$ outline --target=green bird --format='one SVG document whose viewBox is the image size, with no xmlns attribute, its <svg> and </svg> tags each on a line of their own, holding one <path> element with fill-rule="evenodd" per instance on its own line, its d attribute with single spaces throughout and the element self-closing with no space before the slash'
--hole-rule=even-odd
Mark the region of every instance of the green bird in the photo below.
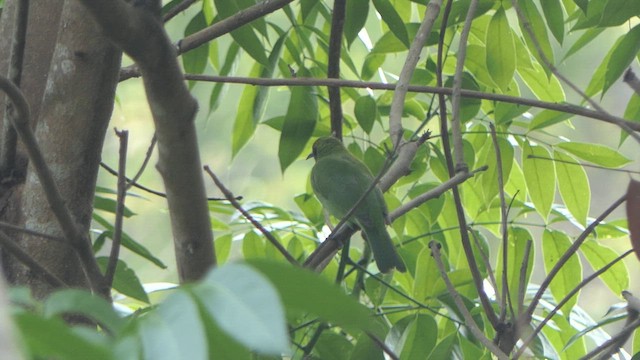
<svg viewBox="0 0 640 360">
<path fill-rule="evenodd" d="M 343 218 L 373 183 L 374 177 L 365 164 L 350 154 L 341 141 L 334 137 L 321 137 L 313 145 L 313 153 L 308 157 L 314 157 L 316 162 L 311 171 L 311 185 L 316 195 L 324 207 L 336 218 Z M 386 273 L 394 267 L 402 272 L 406 271 L 406 267 L 397 253 L 386 228 L 388 222 L 387 209 L 381 190 L 376 186 L 368 194 L 355 211 L 350 219 L 349 223 L 358 225 L 362 230 L 372 250 L 377 265 L 381 272 Z"/>
</svg>

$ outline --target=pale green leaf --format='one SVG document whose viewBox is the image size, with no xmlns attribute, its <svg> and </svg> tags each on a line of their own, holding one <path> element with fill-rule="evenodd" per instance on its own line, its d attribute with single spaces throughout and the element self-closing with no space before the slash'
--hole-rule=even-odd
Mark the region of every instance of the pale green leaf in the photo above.
<svg viewBox="0 0 640 360">
<path fill-rule="evenodd" d="M 619 256 L 618 254 L 610 248 L 602 245 L 594 240 L 590 241 L 587 241 L 579 248 L 588 261 L 590 265 L 594 270 L 598 270 L 610 263 Z M 629 272 L 624 262 L 619 261 L 600 276 L 600 278 L 614 294 L 619 295 L 623 290 L 627 290 L 629 286 Z"/>
<path fill-rule="evenodd" d="M 587 175 L 583 167 L 572 157 L 566 154 L 554 150 L 555 165 L 558 182 L 558 189 L 565 205 L 574 218 L 582 225 L 586 226 L 587 217 L 589 212 L 591 193 Z"/>
<path fill-rule="evenodd" d="M 631 161 L 619 152 L 603 145 L 598 144 L 575 142 L 564 142 L 556 145 L 558 147 L 582 159 L 607 168 L 618 168 L 627 164 Z"/>
<path fill-rule="evenodd" d="M 541 0 L 540 3 L 544 15 L 547 22 L 547 25 L 558 42 L 562 45 L 565 31 L 564 26 L 563 8 L 562 4 L 560 0 Z"/>
<path fill-rule="evenodd" d="M 536 145 L 532 145 L 528 142 L 523 144 L 522 155 L 523 171 L 529 195 L 537 211 L 545 221 L 548 217 L 555 195 L 556 181 L 554 165 L 550 159 L 550 154 L 546 148 Z"/>
<path fill-rule="evenodd" d="M 612 52 L 607 65 L 602 92 L 605 93 L 622 75 L 624 73 L 635 58 L 640 50 L 640 25 L 637 25 L 623 36 L 621 41 L 612 48 Z"/>
<path fill-rule="evenodd" d="M 506 91 L 512 80 L 516 67 L 516 61 L 515 46 L 512 33 L 506 15 L 504 8 L 500 7 L 493 16 L 488 26 L 486 42 L 486 60 L 487 68 L 492 78 L 502 91 Z"/>
<path fill-rule="evenodd" d="M 558 80 L 553 74 L 548 77 L 540 64 L 534 62 L 533 69 L 523 68 L 519 68 L 518 72 L 522 79 L 530 90 L 535 94 L 537 98 L 543 101 L 560 103 L 565 101 L 565 95 L 562 86 Z"/>
<path fill-rule="evenodd" d="M 236 118 L 234 122 L 232 134 L 232 156 L 235 156 L 243 146 L 247 143 L 254 133 L 259 119 L 257 114 L 255 105 L 259 94 L 259 87 L 253 86 L 245 86 L 240 97 Z M 249 76 L 254 77 L 258 77 L 264 67 L 258 63 L 254 63 Z"/>
<path fill-rule="evenodd" d="M 550 284 L 550 290 L 556 301 L 559 302 L 572 290 L 579 284 L 582 278 L 582 267 L 579 258 L 574 253 L 562 267 Z M 549 273 L 559 260 L 569 248 L 572 244 L 570 239 L 565 233 L 554 230 L 544 230 L 542 238 L 542 248 L 545 272 Z M 577 293 L 562 307 L 563 315 L 568 317 L 571 310 L 577 302 L 578 298 Z"/>
<path fill-rule="evenodd" d="M 520 0 L 519 2 L 520 8 L 528 21 L 529 25 L 546 60 L 552 64 L 554 64 L 554 56 L 552 48 L 544 21 L 533 1 L 527 0 Z M 519 24 L 526 43 L 530 51 L 540 64 L 546 64 L 537 47 L 531 37 L 529 33 L 524 27 L 522 23 Z M 545 65 L 545 71 L 548 71 L 547 67 Z"/>
<path fill-rule="evenodd" d="M 390 31 L 408 48 L 410 45 L 409 38 L 405 24 L 403 20 L 397 12 L 392 4 L 387 0 L 373 0 L 373 3 L 377 11 L 380 15 L 382 19 L 389 27 Z"/>
</svg>

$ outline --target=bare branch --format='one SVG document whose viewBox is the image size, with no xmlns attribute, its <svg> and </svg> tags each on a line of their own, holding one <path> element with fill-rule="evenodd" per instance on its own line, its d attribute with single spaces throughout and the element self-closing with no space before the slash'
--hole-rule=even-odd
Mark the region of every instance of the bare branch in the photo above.
<svg viewBox="0 0 640 360">
<path fill-rule="evenodd" d="M 117 265 L 121 243 L 123 228 L 123 221 L 127 186 L 126 179 L 126 162 L 128 142 L 128 131 L 125 130 L 121 131 L 115 130 L 120 142 L 119 153 L 119 161 L 117 185 L 117 196 L 115 217 L 113 238 L 112 239 L 112 245 L 108 263 L 105 273 L 105 281 L 110 288 L 112 286 Z"/>
<path fill-rule="evenodd" d="M 206 164 L 204 168 L 216 185 L 221 191 L 225 197 L 232 205 L 235 208 L 257 229 L 261 232 L 284 257 L 292 264 L 297 265 L 298 263 L 279 242 L 272 234 L 268 231 L 243 208 L 235 199 L 234 195 L 224 185 L 211 170 Z"/>
</svg>

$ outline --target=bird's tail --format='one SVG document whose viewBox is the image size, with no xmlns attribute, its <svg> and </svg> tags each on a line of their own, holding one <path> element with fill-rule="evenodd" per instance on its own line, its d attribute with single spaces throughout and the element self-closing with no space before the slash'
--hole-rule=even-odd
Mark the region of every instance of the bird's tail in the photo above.
<svg viewBox="0 0 640 360">
<path fill-rule="evenodd" d="M 384 273 L 389 272 L 392 268 L 396 268 L 400 272 L 406 272 L 406 267 L 396 250 L 392 240 L 389 235 L 383 223 L 382 223 L 381 229 L 375 229 L 375 231 L 366 231 L 365 235 L 371 248 L 377 265 L 380 271 Z"/>
</svg>

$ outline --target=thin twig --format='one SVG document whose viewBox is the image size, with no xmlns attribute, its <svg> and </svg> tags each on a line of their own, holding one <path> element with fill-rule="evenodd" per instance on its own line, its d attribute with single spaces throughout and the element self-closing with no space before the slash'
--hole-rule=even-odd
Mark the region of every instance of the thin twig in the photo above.
<svg viewBox="0 0 640 360">
<path fill-rule="evenodd" d="M 168 11 L 167 12 L 163 17 L 163 22 L 167 22 L 177 15 L 181 12 L 187 9 L 193 4 L 197 1 L 195 0 L 183 0 L 183 1 L 176 5 Z"/>
<path fill-rule="evenodd" d="M 151 142 L 147 150 L 144 160 L 135 176 L 129 181 L 125 176 L 125 179 L 128 184 L 125 190 L 129 190 L 133 186 L 135 185 L 143 173 L 150 159 L 154 149 L 157 142 L 157 137 L 155 131 L 151 141 Z M 118 171 L 118 176 L 120 173 Z"/>
<path fill-rule="evenodd" d="M 126 162 L 128 143 L 128 131 L 124 130 L 119 132 L 116 128 L 115 132 L 119 139 L 120 146 L 119 149 L 119 161 L 117 187 L 117 196 L 115 217 L 113 238 L 112 239 L 112 245 L 108 263 L 105 274 L 105 282 L 110 287 L 112 286 L 117 266 L 123 230 L 123 221 L 127 188 L 126 177 Z"/>
<path fill-rule="evenodd" d="M 504 322 L 506 318 L 506 310 L 509 309 L 513 320 L 515 316 L 513 306 L 508 295 L 510 294 L 508 283 L 507 267 L 508 261 L 508 234 L 507 219 L 508 215 L 504 189 L 504 181 L 502 165 L 502 158 L 495 127 L 493 123 L 489 123 L 490 131 L 496 157 L 496 168 L 500 203 L 501 215 L 502 256 L 503 267 L 502 276 L 502 289 L 500 322 Z"/>
<path fill-rule="evenodd" d="M 479 341 L 499 359 L 509 360 L 508 359 L 507 355 L 502 352 L 499 348 L 484 335 L 483 331 L 479 329 L 476 323 L 463 302 L 459 294 L 451 282 L 448 276 L 441 258 L 440 249 L 439 250 L 440 244 L 434 241 L 430 241 L 429 247 L 435 260 L 441 276 L 444 281 L 448 291 L 455 303 L 458 310 L 462 315 L 465 320 L 465 324 L 478 341 Z"/>
<path fill-rule="evenodd" d="M 0 222 L 0 228 L 4 228 L 12 230 L 39 237 L 49 240 L 55 241 L 61 243 L 65 245 L 69 245 L 67 239 L 60 237 L 47 234 L 33 230 L 25 228 L 1 221 Z"/>
<path fill-rule="evenodd" d="M 257 78 L 226 76 L 217 76 L 193 74 L 187 74 L 184 79 L 209 82 L 218 82 L 236 84 L 246 84 L 260 86 L 336 86 L 356 88 L 369 88 L 373 90 L 394 90 L 396 85 L 392 83 L 385 83 L 366 81 L 320 78 L 305 78 L 301 77 L 281 79 L 267 78 Z M 488 93 L 465 89 L 461 89 L 460 93 L 461 97 L 508 103 L 573 114 L 617 125 L 621 123 L 626 127 L 635 131 L 640 131 L 640 124 L 613 115 L 592 110 L 578 105 L 566 103 L 556 103 L 501 94 Z M 406 90 L 410 92 L 452 95 L 452 88 L 430 86 L 408 85 Z"/>
<path fill-rule="evenodd" d="M 0 243 L 3 249 L 9 252 L 19 261 L 35 272 L 39 274 L 55 288 L 68 287 L 61 279 L 41 265 L 21 248 L 8 236 L 4 232 L 0 231 Z"/>
<path fill-rule="evenodd" d="M 260 223 L 236 201 L 234 196 L 217 177 L 207 165 L 205 165 L 204 169 L 227 199 L 246 219 L 250 221 L 253 226 L 262 233 L 283 256 L 292 264 L 297 265 L 298 263 L 287 251 L 270 232 L 263 227 Z"/>
<path fill-rule="evenodd" d="M 367 335 L 390 359 L 395 360 L 399 360 L 399 358 L 393 351 L 393 350 L 386 345 L 385 342 L 380 339 L 372 333 L 370 332 L 366 332 Z"/>
<path fill-rule="evenodd" d="M 150 188 L 133 181 L 134 179 L 126 178 L 127 183 L 134 187 L 146 192 L 163 198 L 167 197 L 166 193 L 161 192 Z M 105 163 L 101 161 L 100 166 L 112 175 L 118 176 L 118 172 Z M 208 197 L 207 200 L 210 201 L 219 201 L 226 200 L 225 198 L 213 197 Z M 235 199 L 239 201 L 244 198 L 241 196 L 236 196 Z"/>
</svg>

